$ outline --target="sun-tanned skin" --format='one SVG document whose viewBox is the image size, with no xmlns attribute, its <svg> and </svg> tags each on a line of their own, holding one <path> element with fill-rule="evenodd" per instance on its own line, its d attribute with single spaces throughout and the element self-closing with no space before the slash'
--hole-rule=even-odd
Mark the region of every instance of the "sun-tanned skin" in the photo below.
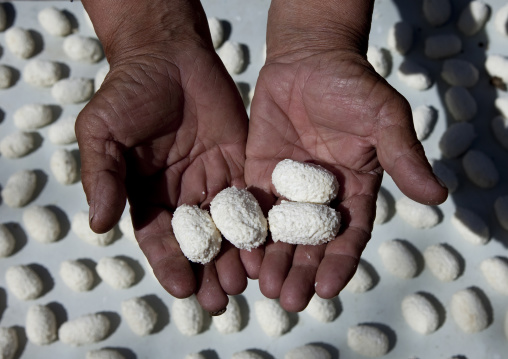
<svg viewBox="0 0 508 359">
<path fill-rule="evenodd" d="M 267 297 L 280 298 L 283 308 L 293 311 L 303 310 L 315 291 L 327 299 L 337 294 L 354 272 L 360 255 L 370 236 L 375 210 L 375 201 L 384 168 L 406 195 L 420 202 L 435 204 L 445 200 L 447 192 L 436 180 L 413 130 L 410 109 L 406 100 L 377 75 L 365 59 L 373 1 L 325 0 L 316 5 L 302 0 L 273 0 L 269 14 L 266 64 L 261 71 L 251 109 L 250 125 L 235 85 L 213 50 L 204 12 L 198 0 L 146 1 L 83 0 L 112 68 L 101 88 L 77 119 L 76 129 L 82 160 L 82 181 L 90 208 L 90 225 L 97 232 L 107 231 L 119 220 L 128 197 L 137 239 L 163 287 L 175 297 L 186 297 L 194 293 L 205 310 L 216 312 L 226 307 L 228 294 L 238 294 L 246 288 L 247 276 L 259 279 L 261 290 Z M 283 157 L 318 163 L 335 172 L 341 186 L 338 205 L 345 221 L 338 238 L 327 245 L 312 247 L 273 243 L 251 252 L 237 250 L 225 241 L 218 259 L 205 266 L 191 265 L 182 254 L 171 230 L 171 212 L 182 203 L 206 206 L 219 191 L 228 186 L 251 187 L 266 208 L 277 200 L 270 178 L 272 169 Z"/>
</svg>

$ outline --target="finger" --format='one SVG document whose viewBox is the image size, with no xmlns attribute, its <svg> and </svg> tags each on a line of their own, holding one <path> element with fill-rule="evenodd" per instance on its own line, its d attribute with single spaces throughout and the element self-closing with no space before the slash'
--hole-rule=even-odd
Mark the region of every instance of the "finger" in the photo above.
<svg viewBox="0 0 508 359">
<path fill-rule="evenodd" d="M 325 252 L 326 244 L 317 246 L 305 245 L 298 245 L 294 253 L 292 266 L 283 285 L 280 296 L 280 304 L 286 310 L 292 312 L 298 312 L 303 310 L 308 304 L 315 292 L 315 279 L 317 271 Z"/>
<path fill-rule="evenodd" d="M 197 280 L 197 286 L 196 297 L 203 309 L 211 313 L 219 313 L 227 307 L 228 301 L 228 297 L 222 288 L 218 278 L 215 263 L 211 262 L 204 265 L 196 265 L 195 269 Z"/>
<path fill-rule="evenodd" d="M 217 272 L 220 285 L 225 292 L 230 295 L 236 295 L 242 293 L 247 286 L 247 275 L 240 259 L 239 250 L 226 240 L 223 240 L 221 251 L 215 261 L 215 267 Z"/>
<path fill-rule="evenodd" d="M 161 208 L 141 206 L 135 204 L 131 204 L 131 213 L 136 237 L 140 247 L 154 271 L 156 277 L 165 290 L 175 297 L 180 298 L 184 298 L 188 297 L 194 293 L 196 288 L 196 279 L 190 263 L 181 251 L 178 243 L 172 232 L 171 221 L 172 217 L 170 213 Z"/>
<path fill-rule="evenodd" d="M 377 144 L 377 152 L 379 160 L 382 166 L 393 179 L 402 192 L 412 199 L 421 203 L 432 205 L 439 204 L 446 200 L 448 192 L 445 186 L 440 184 L 440 180 L 434 175 L 431 167 L 426 158 L 423 147 L 417 139 L 412 122 L 411 110 L 406 100 L 400 95 L 387 101 L 379 113 L 379 118 L 380 127 L 376 134 Z"/>
<path fill-rule="evenodd" d="M 247 276 L 251 279 L 259 279 L 260 271 L 264 256 L 264 246 L 256 248 L 249 250 L 251 251 L 243 250 L 239 250 L 240 257 Z"/>
<path fill-rule="evenodd" d="M 261 292 L 267 297 L 273 299 L 279 298 L 281 290 L 292 263 L 295 246 L 287 243 L 279 242 L 274 243 L 270 241 L 265 248 L 265 253 L 259 274 L 259 284 Z"/>
</svg>

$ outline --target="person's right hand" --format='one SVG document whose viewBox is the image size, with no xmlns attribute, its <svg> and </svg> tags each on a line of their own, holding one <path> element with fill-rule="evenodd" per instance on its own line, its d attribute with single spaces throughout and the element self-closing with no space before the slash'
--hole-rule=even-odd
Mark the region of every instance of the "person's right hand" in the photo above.
<svg viewBox="0 0 508 359">
<path fill-rule="evenodd" d="M 187 297 L 194 293 L 205 310 L 212 312 L 224 309 L 228 301 L 226 294 L 234 295 L 243 291 L 247 285 L 245 272 L 237 249 L 225 240 L 218 258 L 206 266 L 192 265 L 183 255 L 171 229 L 172 212 L 181 204 L 197 204 L 205 208 L 219 191 L 230 186 L 245 187 L 243 173 L 247 127 L 247 116 L 241 99 L 235 85 L 213 49 L 205 16 L 199 4 L 194 4 L 192 9 L 188 9 L 177 1 L 169 3 L 165 1 L 144 2 L 128 1 L 116 4 L 106 0 L 83 1 L 94 22 L 97 33 L 104 47 L 111 69 L 100 89 L 79 115 L 75 126 L 82 160 L 82 182 L 90 208 L 90 225 L 95 232 L 104 232 L 112 228 L 121 216 L 128 197 L 137 240 L 162 286 L 175 297 Z M 109 6 L 110 12 L 106 14 L 101 6 Z"/>
</svg>

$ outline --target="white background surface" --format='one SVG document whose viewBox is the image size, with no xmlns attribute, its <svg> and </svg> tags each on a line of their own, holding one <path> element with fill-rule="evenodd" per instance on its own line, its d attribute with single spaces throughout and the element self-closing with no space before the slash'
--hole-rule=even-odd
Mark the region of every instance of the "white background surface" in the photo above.
<svg viewBox="0 0 508 359">
<path fill-rule="evenodd" d="M 18 241 L 17 250 L 11 257 L 0 259 L 0 272 L 4 273 L 9 266 L 20 264 L 37 265 L 45 280 L 47 292 L 38 299 L 26 302 L 20 301 L 7 291 L 4 275 L 0 275 L 0 327 L 17 327 L 22 342 L 18 358 L 83 358 L 88 350 L 106 347 L 120 348 L 126 358 L 183 358 L 186 354 L 205 350 L 207 358 L 229 358 L 235 351 L 256 348 L 267 358 L 282 358 L 289 349 L 308 343 L 321 343 L 331 350 L 333 358 L 358 358 L 346 345 L 347 328 L 358 323 L 375 323 L 383 325 L 392 338 L 394 346 L 386 358 L 446 358 L 459 354 L 471 358 L 499 359 L 508 357 L 508 342 L 503 333 L 503 320 L 508 307 L 508 298 L 491 289 L 479 271 L 480 261 L 495 255 L 507 257 L 508 233 L 499 227 L 493 213 L 493 202 L 497 196 L 508 194 L 507 152 L 495 140 L 490 131 L 490 120 L 497 114 L 492 102 L 499 93 L 489 83 L 483 65 L 486 54 L 500 53 L 508 56 L 508 39 L 496 33 L 492 17 L 483 32 L 470 38 L 464 38 L 464 51 L 457 57 L 471 60 L 480 70 L 481 80 L 471 91 L 478 102 L 479 112 L 472 122 L 479 135 L 472 146 L 493 158 L 501 175 L 501 182 L 492 190 L 482 190 L 471 184 L 464 176 L 459 159 L 447 162 L 459 172 L 460 188 L 440 208 L 443 218 L 439 225 L 429 230 L 414 230 L 395 214 L 388 223 L 376 227 L 363 258 L 375 268 L 379 281 L 373 289 L 364 294 L 341 293 L 336 302 L 341 313 L 333 323 L 325 324 L 319 323 L 305 313 L 293 314 L 294 325 L 289 333 L 276 339 L 266 336 L 259 327 L 253 311 L 253 303 L 262 297 L 256 281 L 250 281 L 246 292 L 238 298 L 245 317 L 243 331 L 226 336 L 220 335 L 212 325 L 196 337 L 186 337 L 180 334 L 172 321 L 170 310 L 173 299 L 158 284 L 146 267 L 145 261 L 136 244 L 123 236 L 117 228 L 117 240 L 108 247 L 95 247 L 81 241 L 70 231 L 69 222 L 77 211 L 88 209 L 80 183 L 65 187 L 55 181 L 49 170 L 49 158 L 57 147 L 46 139 L 48 127 L 39 130 L 42 140 L 39 149 L 17 161 L 0 157 L 0 186 L 4 186 L 9 176 L 17 170 L 25 168 L 38 170 L 41 184 L 37 195 L 30 204 L 49 205 L 59 209 L 65 233 L 58 242 L 45 245 L 26 237 L 22 228 L 22 209 L 11 209 L 0 201 L 0 220 L 14 230 Z M 375 7 L 370 42 L 386 48 L 386 35 L 390 26 L 402 17 L 413 25 L 416 42 L 408 56 L 431 70 L 436 83 L 427 91 L 417 92 L 397 81 L 396 70 L 403 57 L 393 52 L 393 70 L 386 80 L 407 97 L 413 108 L 422 104 L 435 106 L 439 114 L 434 131 L 424 144 L 428 157 L 441 158 L 437 142 L 450 120 L 442 104 L 442 95 L 448 86 L 438 77 L 442 61 L 424 59 L 422 39 L 431 34 L 458 32 L 453 24 L 459 10 L 463 8 L 467 1 L 454 1 L 454 17 L 446 26 L 436 29 L 427 25 L 421 13 L 421 1 L 398 1 L 378 0 Z M 102 342 L 74 349 L 58 341 L 42 348 L 27 342 L 23 330 L 26 310 L 34 303 L 48 305 L 57 312 L 60 321 L 95 312 L 107 312 L 114 324 L 111 335 Z M 441 283 L 425 268 L 415 279 L 403 280 L 394 277 L 384 270 L 376 252 L 381 242 L 396 238 L 408 240 L 421 252 L 431 244 L 447 242 L 458 251 L 465 261 L 464 273 L 453 283 Z M 229 39 L 248 45 L 250 63 L 245 72 L 234 77 L 235 81 L 254 86 L 263 58 L 263 48 L 268 0 L 238 1 L 202 0 L 207 14 L 227 21 L 230 26 Z M 127 290 L 115 290 L 101 281 L 88 293 L 75 293 L 65 286 L 58 275 L 60 261 L 81 258 L 97 262 L 102 256 L 127 256 L 138 271 L 138 282 Z M 81 34 L 92 36 L 93 32 L 83 20 L 82 5 L 78 2 L 13 2 L 15 13 L 14 25 L 34 30 L 43 38 L 43 49 L 34 58 L 57 60 L 67 65 L 71 76 L 83 76 L 92 78 L 105 61 L 92 65 L 77 63 L 67 58 L 61 49 L 62 39 L 47 35 L 36 20 L 37 11 L 51 5 L 67 9 L 76 19 Z M 479 334 L 463 334 L 449 315 L 449 301 L 454 292 L 474 285 L 486 294 L 492 309 L 493 319 L 488 328 Z M 430 293 L 442 304 L 444 322 L 434 334 L 423 336 L 411 330 L 403 320 L 400 310 L 402 297 L 419 291 Z M 24 104 L 36 102 L 55 104 L 48 89 L 33 88 L 19 79 L 13 87 L 0 91 L 0 138 L 14 131 L 12 116 L 15 110 Z M 137 337 L 120 318 L 120 301 L 135 296 L 146 296 L 159 312 L 159 324 L 154 334 L 143 338 Z M 489 225 L 493 239 L 485 246 L 478 247 L 465 242 L 451 225 L 450 220 L 457 204 L 476 211 Z M 0 64 L 7 64 L 21 72 L 27 61 L 17 59 L 6 49 L 4 33 L 0 33 Z M 396 200 L 402 194 L 386 175 L 382 184 Z M 65 105 L 59 118 L 78 113 L 83 105 Z M 494 13 L 506 1 L 489 1 Z M 77 151 L 77 144 L 65 147 Z"/>
</svg>

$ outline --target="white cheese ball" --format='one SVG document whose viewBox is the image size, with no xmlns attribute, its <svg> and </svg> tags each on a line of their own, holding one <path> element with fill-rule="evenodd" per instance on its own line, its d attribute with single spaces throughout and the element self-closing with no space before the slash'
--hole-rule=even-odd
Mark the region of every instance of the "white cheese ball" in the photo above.
<svg viewBox="0 0 508 359">
<path fill-rule="evenodd" d="M 28 62 L 24 68 L 23 73 L 23 80 L 29 84 L 38 87 L 49 87 L 53 85 L 62 78 L 62 70 L 60 64 L 54 61 L 35 59 Z"/>
<path fill-rule="evenodd" d="M 25 328 L 26 334 L 29 341 L 37 345 L 46 345 L 54 342 L 57 338 L 57 324 L 56 317 L 52 310 L 48 307 L 43 305 L 32 305 L 28 310 L 26 315 Z"/>
<path fill-rule="evenodd" d="M 499 111 L 503 117 L 508 118 L 508 96 L 504 96 L 506 97 L 499 97 L 495 99 L 495 106 Z"/>
<path fill-rule="evenodd" d="M 459 185 L 457 174 L 442 161 L 441 160 L 432 159 L 430 162 L 432 166 L 434 174 L 444 183 L 450 193 L 454 193 Z"/>
<path fill-rule="evenodd" d="M 241 44 L 231 41 L 227 41 L 216 51 L 220 58 L 229 74 L 238 74 L 244 71 L 245 65 L 245 56 L 244 51 Z"/>
<path fill-rule="evenodd" d="M 4 89 L 10 87 L 12 84 L 13 73 L 10 67 L 4 65 L 0 65 L 0 89 Z"/>
<path fill-rule="evenodd" d="M 336 210 L 325 205 L 306 203 L 282 201 L 281 204 L 273 206 L 268 213 L 268 219 L 272 240 L 275 242 L 279 241 L 292 244 L 318 245 L 334 240 L 340 228 L 340 223 L 341 215 Z"/>
<path fill-rule="evenodd" d="M 472 1 L 467 4 L 460 14 L 457 22 L 457 26 L 460 31 L 467 36 L 471 36 L 479 32 L 484 26 L 488 19 L 490 14 L 490 10 L 489 6 L 482 1 Z"/>
<path fill-rule="evenodd" d="M 174 213 L 171 221 L 173 232 L 178 242 L 183 253 L 190 261 L 203 264 L 210 262 L 219 253 L 221 246 L 221 235 L 208 212 L 196 206 L 184 205 L 178 207 Z"/>
<path fill-rule="evenodd" d="M 488 73 L 491 77 L 495 77 L 499 78 L 506 84 L 508 84 L 508 57 L 500 55 L 487 55 L 486 61 L 485 63 L 485 67 Z"/>
<path fill-rule="evenodd" d="M 175 298 L 173 302 L 171 312 L 173 320 L 177 328 L 183 335 L 192 336 L 199 334 L 203 330 L 204 320 L 204 313 L 194 294 L 188 298 L 182 299 Z"/>
<path fill-rule="evenodd" d="M 31 300 L 40 296 L 44 288 L 42 280 L 36 272 L 28 266 L 22 265 L 16 265 L 8 268 L 5 274 L 6 283 L 9 290 L 16 297 L 21 300 Z"/>
<path fill-rule="evenodd" d="M 429 334 L 435 331 L 439 325 L 439 315 L 433 304 L 423 295 L 416 293 L 415 294 L 409 295 L 404 298 L 401 304 L 401 308 L 403 316 L 407 324 L 415 331 L 421 334 Z"/>
<path fill-rule="evenodd" d="M 65 149 L 56 149 L 53 153 L 50 159 L 50 167 L 51 171 L 55 178 L 60 184 L 67 185 L 73 184 L 78 178 L 79 174 L 77 161 L 71 152 Z"/>
<path fill-rule="evenodd" d="M 508 296 L 508 261 L 504 258 L 496 257 L 485 259 L 481 264 L 480 268 L 486 280 L 493 289 L 500 293 Z"/>
<path fill-rule="evenodd" d="M 231 359 L 264 359 L 264 357 L 259 354 L 256 353 L 256 352 L 248 350 L 243 351 L 232 353 Z"/>
<path fill-rule="evenodd" d="M 89 218 L 88 213 L 84 211 L 80 211 L 74 215 L 72 220 L 71 227 L 72 231 L 81 239 L 87 243 L 99 246 L 106 246 L 112 243 L 114 236 L 114 228 L 105 233 L 100 234 L 93 232 L 89 225 Z"/>
<path fill-rule="evenodd" d="M 24 207 L 32 198 L 36 189 L 37 179 L 35 172 L 28 170 L 21 170 L 10 176 L 1 192 L 1 195 L 4 203 L 8 206 L 14 208 Z"/>
<path fill-rule="evenodd" d="M 432 131 L 437 120 L 437 110 L 431 106 L 421 105 L 412 111 L 413 122 L 418 140 L 422 141 L 428 138 Z"/>
<path fill-rule="evenodd" d="M 502 6 L 496 13 L 494 18 L 494 22 L 495 28 L 499 33 L 505 36 L 508 36 L 508 4 Z"/>
<path fill-rule="evenodd" d="M 447 22 L 450 17 L 452 8 L 449 0 L 424 0 L 422 8 L 423 14 L 428 23 L 435 27 L 442 25 Z"/>
<path fill-rule="evenodd" d="M 339 185 L 334 174 L 322 167 L 314 164 L 300 162 L 289 159 L 286 159 L 279 162 L 275 167 L 272 173 L 272 182 L 277 192 L 281 195 L 292 201 L 322 204 L 328 204 L 337 196 Z"/>
<path fill-rule="evenodd" d="M 330 353 L 326 349 L 322 347 L 317 345 L 308 344 L 306 345 L 294 348 L 287 352 L 283 359 L 331 359 L 332 357 Z"/>
<path fill-rule="evenodd" d="M 453 86 L 448 89 L 445 93 L 445 103 L 448 110 L 452 116 L 456 121 L 469 121 L 474 118 L 477 112 L 477 104 L 474 98 L 467 89 L 461 86 Z"/>
<path fill-rule="evenodd" d="M 76 118 L 72 116 L 67 117 L 63 118 L 58 121 L 50 126 L 48 130 L 48 137 L 50 142 L 57 145 L 64 145 L 73 143 L 77 141 L 75 131 L 75 124 Z"/>
<path fill-rule="evenodd" d="M 3 359 L 13 359 L 18 350 L 18 336 L 15 329 L 13 328 L 0 327 L 0 357 Z M 1 10 L 1 3 L 0 8 Z"/>
<path fill-rule="evenodd" d="M 93 81 L 89 79 L 72 77 L 72 78 L 63 79 L 54 84 L 51 90 L 52 97 L 59 103 L 63 105 L 68 104 L 79 103 L 84 102 L 90 99 L 93 94 Z"/>
<path fill-rule="evenodd" d="M 132 221 L 130 214 L 125 214 L 119 222 L 119 227 L 123 235 L 127 237 L 130 240 L 136 242 L 136 240 L 133 226 Z"/>
<path fill-rule="evenodd" d="M 15 126 L 21 130 L 34 130 L 45 126 L 53 121 L 53 111 L 49 105 L 40 104 L 34 103 L 36 104 L 28 104 L 21 107 L 15 111 L 13 117 Z"/>
<path fill-rule="evenodd" d="M 221 22 L 218 18 L 214 17 L 210 17 L 207 19 L 212 41 L 212 43 L 215 49 L 218 49 L 222 44 L 224 40 L 224 29 Z"/>
<path fill-rule="evenodd" d="M 423 91 L 431 87 L 433 83 L 431 76 L 428 70 L 417 63 L 408 59 L 404 59 L 401 63 L 398 69 L 397 74 L 399 80 L 409 87 L 419 91 Z"/>
<path fill-rule="evenodd" d="M 324 299 L 320 297 L 316 294 L 314 294 L 304 311 L 309 314 L 313 318 L 320 322 L 325 323 L 332 322 L 336 318 L 337 314 L 337 310 L 335 305 L 332 299 Z"/>
<path fill-rule="evenodd" d="M 229 334 L 239 332 L 241 328 L 242 322 L 242 317 L 240 308 L 237 301 L 234 296 L 229 296 L 229 302 L 227 306 L 226 312 L 219 316 L 213 316 L 212 319 L 214 325 L 219 333 L 224 334 Z"/>
<path fill-rule="evenodd" d="M 508 118 L 506 118 L 502 116 L 498 116 L 494 118 L 493 118 L 491 122 L 491 128 L 495 138 L 501 146 L 508 150 Z"/>
<path fill-rule="evenodd" d="M 93 287 L 94 281 L 94 275 L 91 269 L 87 266 L 81 262 L 77 260 L 65 260 L 60 265 L 59 274 L 62 280 L 68 287 L 74 291 L 79 292 L 84 292 L 89 290 Z"/>
<path fill-rule="evenodd" d="M 451 299 L 450 308 L 451 316 L 462 331 L 466 333 L 476 333 L 485 329 L 488 325 L 488 314 L 485 306 L 475 290 L 469 288 L 456 292 Z"/>
<path fill-rule="evenodd" d="M 395 276 L 402 279 L 408 279 L 412 278 L 417 274 L 418 268 L 416 259 L 413 253 L 403 241 L 397 240 L 389 240 L 384 242 L 379 246 L 378 251 L 385 269 L 390 273 Z"/>
<path fill-rule="evenodd" d="M 102 257 L 98 262 L 96 268 L 97 273 L 102 280 L 115 289 L 123 289 L 131 287 L 135 283 L 136 277 L 136 273 L 128 263 L 124 260 L 119 258 L 107 257 Z"/>
<path fill-rule="evenodd" d="M 106 338 L 110 330 L 110 321 L 105 315 L 97 313 L 98 314 L 88 314 L 66 322 L 61 325 L 58 331 L 58 336 L 61 342 L 74 346 L 79 346 L 98 342 Z"/>
<path fill-rule="evenodd" d="M 385 78 L 390 74 L 392 65 L 391 60 L 391 56 L 388 50 L 382 48 L 374 45 L 369 45 L 367 52 L 367 59 L 377 73 L 381 76 Z"/>
<path fill-rule="evenodd" d="M 425 205 L 412 200 L 407 197 L 403 197 L 397 200 L 395 205 L 397 214 L 406 222 L 415 228 L 422 229 L 432 228 L 438 224 L 440 220 L 440 216 L 437 207 Z"/>
<path fill-rule="evenodd" d="M 215 196 L 210 205 L 210 213 L 215 224 L 224 237 L 236 247 L 242 249 L 250 250 L 259 246 L 265 242 L 267 233 L 267 221 L 255 197 L 247 189 L 238 189 L 234 187 L 230 187 L 223 190 Z"/>
<path fill-rule="evenodd" d="M 26 230 L 30 238 L 32 238 L 41 243 L 50 243 L 54 242 L 59 238 L 61 231 L 60 223 L 55 213 L 50 208 L 36 205 L 23 210 L 23 222 Z"/>
<path fill-rule="evenodd" d="M 442 136 L 439 142 L 439 147 L 443 156 L 447 158 L 456 158 L 458 157 L 468 150 L 474 140 L 477 136 L 473 125 L 465 122 L 458 123 L 455 123 L 449 126 L 442 135 Z"/>
<path fill-rule="evenodd" d="M 22 157 L 26 155 L 35 149 L 36 145 L 35 137 L 33 133 L 27 132 L 19 131 L 6 136 L 0 141 L 0 154 L 5 157 L 10 159 L 14 159 Z"/>
<path fill-rule="evenodd" d="M 374 220 L 374 224 L 382 224 L 386 222 L 389 218 L 390 214 L 390 206 L 388 198 L 392 198 L 390 194 L 385 188 L 380 188 L 377 196 L 376 203 L 376 216 Z"/>
<path fill-rule="evenodd" d="M 122 317 L 127 323 L 130 328 L 136 335 L 145 336 L 152 332 L 157 322 L 157 313 L 144 299 L 137 297 L 122 301 L 121 306 Z"/>
<path fill-rule="evenodd" d="M 122 354 L 115 350 L 111 349 L 100 349 L 98 350 L 92 350 L 86 353 L 85 359 L 125 359 L 125 358 Z"/>
<path fill-rule="evenodd" d="M 30 57 L 34 54 L 35 50 L 35 43 L 34 39 L 32 35 L 28 30 L 18 27 L 12 27 L 5 32 L 5 42 L 8 49 L 16 56 L 20 58 L 25 59 Z"/>
<path fill-rule="evenodd" d="M 15 248 L 16 243 L 15 239 L 13 235 L 6 225 L 0 223 L 0 258 L 4 258 L 9 256 L 10 255 L 11 255 Z"/>
<path fill-rule="evenodd" d="M 387 335 L 382 330 L 370 325 L 358 325 L 349 328 L 347 335 L 347 344 L 350 349 L 363 356 L 370 357 L 379 357 L 385 355 L 389 349 L 389 340 Z"/>
<path fill-rule="evenodd" d="M 407 22 L 400 21 L 396 23 L 389 29 L 388 34 L 387 43 L 390 49 L 397 51 L 399 54 L 404 55 L 409 51 L 412 46 L 413 42 L 413 29 L 411 25 Z"/>
<path fill-rule="evenodd" d="M 458 59 L 448 59 L 443 62 L 441 73 L 441 77 L 449 84 L 453 86 L 472 87 L 478 82 L 479 76 L 479 72 L 477 68 L 470 62 L 466 60 Z"/>
<path fill-rule="evenodd" d="M 494 210 L 499 223 L 504 229 L 508 230 L 508 196 L 498 196 L 494 204 Z"/>
<path fill-rule="evenodd" d="M 0 2 L 0 31 L 4 31 L 7 25 L 7 15 L 4 8 L 2 4 Z"/>
<path fill-rule="evenodd" d="M 473 244 L 478 245 L 485 245 L 489 241 L 490 237 L 490 233 L 489 228 L 487 224 L 483 219 L 473 212 L 458 206 L 451 220 L 452 223 L 465 240 Z"/>
<path fill-rule="evenodd" d="M 462 43 L 461 38 L 454 34 L 442 34 L 430 36 L 425 39 L 424 52 L 427 57 L 433 59 L 441 59 L 445 58 L 450 57 L 459 53 L 462 49 Z"/>
<path fill-rule="evenodd" d="M 374 285 L 374 279 L 365 264 L 361 261 L 360 261 L 357 268 L 355 273 L 352 278 L 345 287 L 345 289 L 353 293 L 362 293 L 367 291 L 371 289 Z"/>
<path fill-rule="evenodd" d="M 264 333 L 272 337 L 279 337 L 289 331 L 290 327 L 290 319 L 288 313 L 282 308 L 277 300 L 265 298 L 255 302 L 254 307 L 256 317 L 259 324 Z"/>
<path fill-rule="evenodd" d="M 423 254 L 426 266 L 427 266 L 435 277 L 444 282 L 449 282 L 455 280 L 459 276 L 461 269 L 460 263 L 455 253 L 449 249 L 446 245 L 440 244 L 432 245 L 426 248 Z"/>
<path fill-rule="evenodd" d="M 95 76 L 94 81 L 94 87 L 96 92 L 99 90 L 105 78 L 109 72 L 110 68 L 109 64 L 106 64 L 98 70 Z"/>
<path fill-rule="evenodd" d="M 71 33 L 72 28 L 71 23 L 69 19 L 62 10 L 61 11 L 54 7 L 48 7 L 39 11 L 37 18 L 42 28 L 51 35 L 55 36 L 59 36 L 63 37 Z"/>
<path fill-rule="evenodd" d="M 487 189 L 495 187 L 499 181 L 500 177 L 499 173 L 493 161 L 483 152 L 476 150 L 469 150 L 462 159 L 462 164 L 467 176 L 471 181 L 473 183 L 479 187 Z"/>
<path fill-rule="evenodd" d="M 97 62 L 102 59 L 104 55 L 101 44 L 97 39 L 76 34 L 68 37 L 64 40 L 63 45 L 63 49 L 66 55 L 73 60 L 77 61 L 81 61 L 91 63 Z"/>
</svg>

